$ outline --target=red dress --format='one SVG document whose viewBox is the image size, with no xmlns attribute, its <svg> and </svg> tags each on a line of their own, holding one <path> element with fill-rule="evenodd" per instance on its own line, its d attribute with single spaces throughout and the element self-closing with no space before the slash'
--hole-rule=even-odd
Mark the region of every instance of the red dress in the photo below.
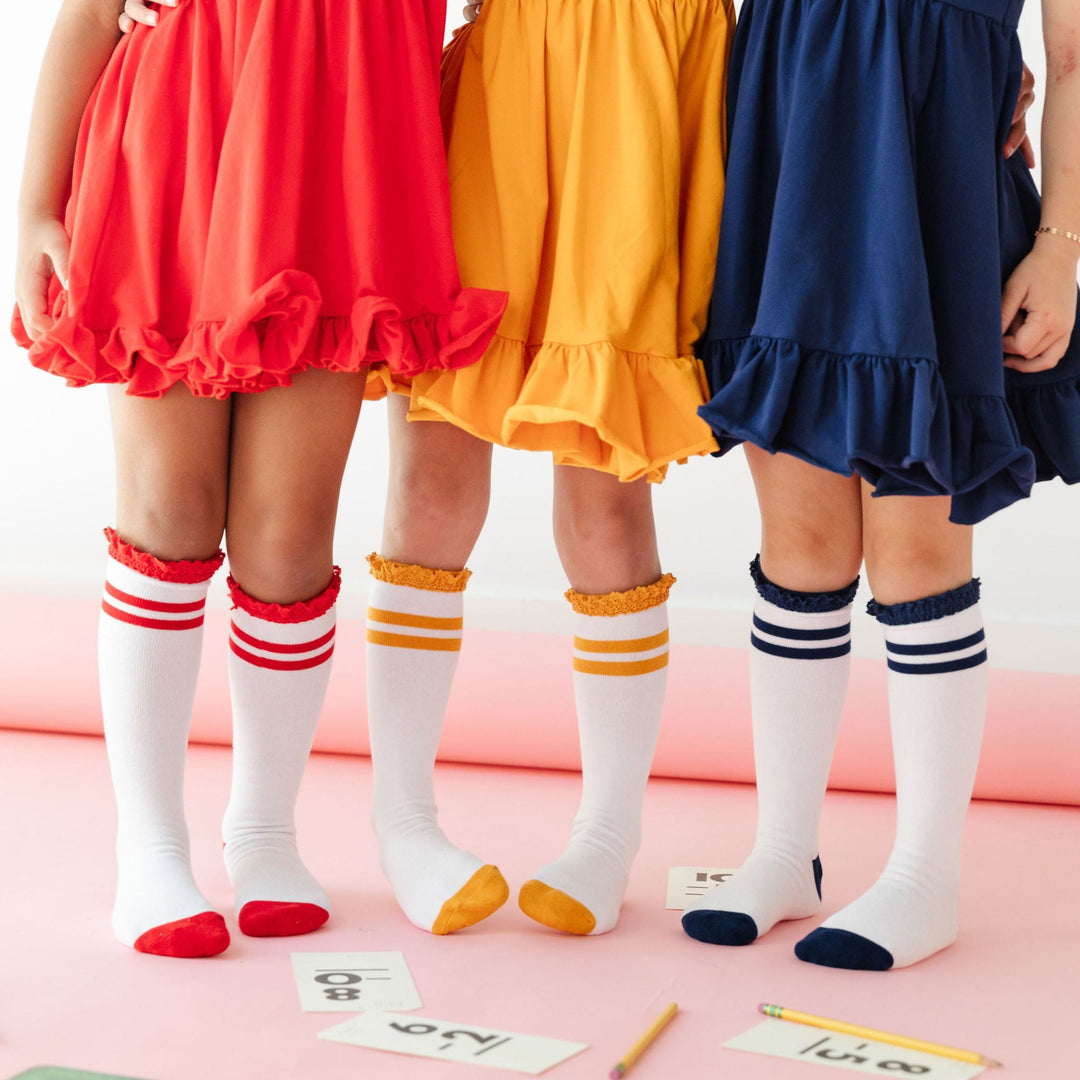
<svg viewBox="0 0 1080 1080">
<path fill-rule="evenodd" d="M 69 291 L 51 283 L 52 328 L 31 345 L 16 313 L 13 329 L 35 365 L 66 377 L 71 385 L 124 382 L 132 395 L 158 397 L 181 381 L 196 395 L 222 397 L 289 384 L 291 375 L 311 366 L 346 372 L 380 364 L 404 375 L 465 366 L 482 356 L 505 306 L 504 294 L 460 286 L 451 237 L 448 186 L 438 107 L 438 74 L 446 0 L 181 0 L 176 9 L 160 8 L 157 28 L 138 27 L 119 43 L 89 102 L 80 133 L 66 224 L 72 240 Z"/>
</svg>

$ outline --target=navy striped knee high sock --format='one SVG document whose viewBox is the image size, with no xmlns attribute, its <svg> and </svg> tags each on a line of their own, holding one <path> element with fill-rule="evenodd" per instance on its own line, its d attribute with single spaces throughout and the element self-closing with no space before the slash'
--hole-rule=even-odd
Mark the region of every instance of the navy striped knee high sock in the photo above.
<svg viewBox="0 0 1080 1080">
<path fill-rule="evenodd" d="M 872 888 L 796 945 L 796 955 L 809 962 L 838 968 L 884 970 L 913 964 L 950 945 L 956 938 L 961 835 L 976 772 L 987 701 L 988 664 L 979 600 L 979 582 L 975 580 L 958 589 L 917 601 L 886 606 L 871 602 L 870 611 L 885 625 L 890 710 L 897 790 L 896 841 L 884 872 Z"/>
<path fill-rule="evenodd" d="M 786 590 L 765 578 L 757 558 L 750 567 L 757 591 L 751 636 L 751 691 L 758 800 L 757 834 L 752 852 L 736 875 L 698 898 L 685 912 L 681 923 L 691 937 L 713 944 L 748 945 L 781 921 L 809 917 L 820 908 L 821 865 L 818 856 L 818 826 L 837 730 L 846 695 L 850 665 L 851 606 L 859 581 L 835 592 L 805 593 Z"/>
</svg>

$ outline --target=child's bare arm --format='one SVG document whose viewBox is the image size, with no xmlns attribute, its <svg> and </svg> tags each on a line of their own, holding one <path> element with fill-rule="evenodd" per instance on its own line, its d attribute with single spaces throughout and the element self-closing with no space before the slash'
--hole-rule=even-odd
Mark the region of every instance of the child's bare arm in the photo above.
<svg viewBox="0 0 1080 1080">
<path fill-rule="evenodd" d="M 1043 29 L 1047 55 L 1047 86 L 1042 135 L 1043 186 L 1042 227 L 1059 231 L 1038 233 L 1031 254 L 1017 267 L 1004 289 L 1002 319 L 1007 366 L 1020 371 L 1039 371 L 1055 366 L 1067 349 L 1075 322 L 1077 302 L 1076 283 L 1077 264 L 1080 259 L 1080 241 L 1064 236 L 1064 232 L 1080 238 L 1080 5 L 1074 0 L 1043 0 Z"/>
<path fill-rule="evenodd" d="M 1074 0 L 1043 0 L 1043 21 L 1047 55 L 1047 89 L 1042 131 L 1043 195 L 1042 225 L 1064 229 L 1080 234 L 1080 5 Z M 1042 234 L 1039 242 L 1065 247 L 1067 240 Z M 1066 249 L 1075 257 L 1080 257 L 1080 244 Z"/>
<path fill-rule="evenodd" d="M 63 226 L 64 206 L 69 187 L 76 143 L 83 112 L 95 84 L 116 45 L 119 35 L 116 19 L 123 0 L 64 0 L 46 51 L 34 101 L 19 200 L 19 238 L 16 271 L 16 297 L 25 329 L 35 339 L 48 324 L 47 295 L 49 278 L 55 272 L 66 287 L 69 240 Z"/>
</svg>

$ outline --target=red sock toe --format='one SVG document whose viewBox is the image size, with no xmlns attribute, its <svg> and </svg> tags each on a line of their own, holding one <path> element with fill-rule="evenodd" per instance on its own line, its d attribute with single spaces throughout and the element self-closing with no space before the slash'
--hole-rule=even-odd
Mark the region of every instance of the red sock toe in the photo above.
<svg viewBox="0 0 1080 1080">
<path fill-rule="evenodd" d="M 310 933 L 325 924 L 329 917 L 329 912 L 320 906 L 309 903 L 261 901 L 250 901 L 241 908 L 238 919 L 240 929 L 245 935 L 257 937 L 294 936 Z"/>
<path fill-rule="evenodd" d="M 215 956 L 223 952 L 230 943 L 230 936 L 223 917 L 216 912 L 204 912 L 191 917 L 163 924 L 146 931 L 134 942 L 134 949 L 144 953 L 182 958 L 193 958 Z"/>
</svg>

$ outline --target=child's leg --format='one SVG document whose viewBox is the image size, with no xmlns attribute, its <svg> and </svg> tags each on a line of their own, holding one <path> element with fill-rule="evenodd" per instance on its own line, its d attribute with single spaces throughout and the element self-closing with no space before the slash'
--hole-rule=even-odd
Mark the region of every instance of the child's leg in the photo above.
<svg viewBox="0 0 1080 1080">
<path fill-rule="evenodd" d="M 850 617 L 861 554 L 861 514 L 858 480 L 833 475 L 786 455 L 771 455 L 747 447 L 762 514 L 762 558 L 752 566 L 756 590 L 751 638 L 750 669 L 758 811 L 757 834 L 752 852 L 736 874 L 692 903 L 682 918 L 683 927 L 691 937 L 714 944 L 747 945 L 769 931 L 778 921 L 812 916 L 820 906 L 821 863 L 818 858 L 819 822 L 836 735 L 846 694 L 850 662 Z"/>
<path fill-rule="evenodd" d="M 235 398 L 227 532 L 233 605 L 229 662 L 233 707 L 233 785 L 223 825 L 226 867 L 235 890 L 240 931 L 255 936 L 307 934 L 329 918 L 329 899 L 301 861 L 296 846 L 294 807 L 330 676 L 339 577 L 333 565 L 333 537 L 341 480 L 362 400 L 364 376 L 312 370 L 294 377 L 293 386 Z"/>
<path fill-rule="evenodd" d="M 645 481 L 622 485 L 612 476 L 580 468 L 557 467 L 555 485 L 555 529 L 557 548 L 573 588 L 567 595 L 575 609 L 574 674 L 582 765 L 582 797 L 567 848 L 556 861 L 543 867 L 520 890 L 519 905 L 527 915 L 546 925 L 575 934 L 600 934 L 614 928 L 641 836 L 641 808 L 663 709 L 668 657 L 667 595 L 674 578 L 660 573 L 649 487 Z"/>
<path fill-rule="evenodd" d="M 795 947 L 800 959 L 833 967 L 881 970 L 911 965 L 952 943 L 956 938 L 961 836 L 978 760 L 987 697 L 987 656 L 978 599 L 978 583 L 972 580 L 971 529 L 948 523 L 948 499 L 895 498 L 865 499 L 866 569 L 877 600 L 871 607 L 885 627 L 890 705 L 897 790 L 897 823 L 894 847 L 882 876 L 870 890 L 829 919 Z"/>
<path fill-rule="evenodd" d="M 407 401 L 393 397 L 390 401 L 391 472 L 382 553 L 370 559 L 373 579 L 369 602 L 367 663 L 369 720 L 374 786 L 372 820 L 379 842 L 381 863 L 402 909 L 415 926 L 442 935 L 481 921 L 504 903 L 509 892 L 500 871 L 452 844 L 438 826 L 432 772 L 462 637 L 464 590 L 469 574 L 464 567 L 487 514 L 491 446 L 444 422 L 405 422 Z"/>
<path fill-rule="evenodd" d="M 118 476 L 118 534 L 110 531 L 109 557 L 99 632 L 99 668 L 104 729 L 118 812 L 118 884 L 112 923 L 118 939 L 140 951 L 183 957 L 217 955 L 230 943 L 225 923 L 199 891 L 192 877 L 183 800 L 184 761 L 202 642 L 203 607 L 210 577 L 222 561 L 216 550 L 224 525 L 229 425 L 228 403 L 196 399 L 180 386 L 158 401 L 127 397 L 119 387 L 110 393 Z"/>
</svg>

